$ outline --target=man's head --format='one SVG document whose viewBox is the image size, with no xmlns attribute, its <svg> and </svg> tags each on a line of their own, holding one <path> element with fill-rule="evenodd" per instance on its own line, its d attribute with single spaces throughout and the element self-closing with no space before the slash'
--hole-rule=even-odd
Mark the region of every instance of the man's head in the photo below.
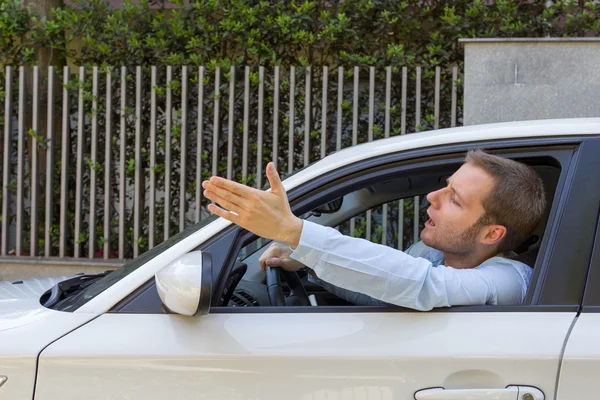
<svg viewBox="0 0 600 400">
<path fill-rule="evenodd" d="M 467 155 L 465 162 L 449 179 L 446 187 L 428 194 L 427 198 L 431 204 L 427 211 L 430 218 L 421 234 L 421 238 L 426 245 L 448 253 L 463 256 L 474 254 L 486 254 L 490 256 L 500 251 L 512 250 L 518 246 L 533 232 L 544 212 L 546 205 L 545 195 L 542 181 L 535 171 L 528 166 L 512 160 L 488 154 L 480 150 L 471 150 Z"/>
</svg>

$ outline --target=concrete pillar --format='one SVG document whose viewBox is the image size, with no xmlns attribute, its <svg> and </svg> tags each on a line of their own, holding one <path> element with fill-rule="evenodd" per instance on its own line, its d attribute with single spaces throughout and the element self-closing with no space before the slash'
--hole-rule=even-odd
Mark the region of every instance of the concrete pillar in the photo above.
<svg viewBox="0 0 600 400">
<path fill-rule="evenodd" d="M 462 39 L 458 41 L 465 46 L 464 85 L 464 125 L 469 125 L 509 121 L 562 118 L 591 117 L 600 117 L 600 38 L 508 38 L 504 39 Z"/>
</svg>

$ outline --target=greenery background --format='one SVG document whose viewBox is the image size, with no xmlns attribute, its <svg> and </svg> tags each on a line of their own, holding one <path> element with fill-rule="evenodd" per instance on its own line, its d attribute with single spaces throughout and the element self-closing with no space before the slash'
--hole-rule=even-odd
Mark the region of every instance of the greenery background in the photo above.
<svg viewBox="0 0 600 400">
<path fill-rule="evenodd" d="M 218 174 L 226 175 L 230 66 L 235 65 L 233 178 L 255 186 L 257 170 L 258 66 L 265 66 L 265 96 L 263 166 L 273 158 L 273 67 L 281 66 L 278 164 L 281 171 L 296 170 L 303 166 L 304 143 L 305 75 L 307 66 L 312 66 L 312 111 L 309 124 L 311 162 L 320 158 L 321 112 L 321 86 L 324 65 L 328 67 L 327 154 L 336 149 L 337 67 L 345 67 L 342 147 L 352 146 L 353 67 L 358 66 L 360 73 L 358 144 L 368 140 L 368 67 L 375 67 L 376 75 L 374 140 L 384 136 L 385 96 L 385 66 L 393 67 L 391 118 L 391 136 L 402 133 L 401 67 L 408 68 L 407 132 L 434 128 L 434 67 L 441 67 L 440 127 L 450 126 L 451 67 L 462 71 L 463 51 L 457 39 L 468 37 L 528 37 L 597 36 L 600 29 L 599 7 L 594 2 L 576 1 L 359 0 L 299 1 L 213 0 L 195 1 L 170 7 L 159 1 L 123 1 L 121 8 L 111 8 L 105 0 L 78 1 L 73 5 L 60 5 L 42 13 L 19 0 L 0 0 L 0 105 L 4 111 L 6 66 L 39 65 L 42 69 L 41 131 L 34 132 L 28 119 L 28 154 L 32 154 L 32 137 L 39 138 L 37 153 L 40 157 L 40 193 L 44 193 L 46 146 L 46 66 L 56 65 L 56 83 L 62 82 L 62 66 L 86 66 L 86 79 L 80 84 L 76 67 L 67 86 L 70 97 L 70 168 L 74 171 L 76 148 L 79 86 L 84 89 L 85 124 L 82 234 L 73 237 L 75 173 L 69 175 L 67 254 L 72 254 L 74 246 L 81 246 L 83 256 L 88 254 L 90 170 L 98 171 L 95 250 L 103 247 L 104 167 L 112 170 L 113 197 L 118 194 L 120 66 L 127 66 L 126 151 L 127 180 L 126 259 L 133 255 L 133 181 L 135 174 L 135 66 L 142 66 L 142 174 L 143 178 L 140 253 L 147 249 L 149 235 L 153 235 L 155 245 L 163 240 L 164 199 L 158 199 L 154 233 L 148 231 L 148 198 L 150 170 L 155 171 L 159 193 L 165 185 L 166 93 L 166 65 L 173 66 L 172 103 L 174 119 L 171 134 L 172 152 L 170 236 L 179 231 L 179 198 L 185 196 L 187 208 L 186 226 L 194 222 L 196 171 L 198 92 L 198 66 L 205 66 L 204 84 L 202 173 L 205 179 L 211 172 L 215 68 L 221 67 L 219 157 Z M 249 176 L 242 176 L 244 66 L 250 66 L 249 141 Z M 157 163 L 150 166 L 150 66 L 157 66 Z M 60 183 L 60 140 L 58 136 L 53 145 L 55 150 L 53 223 L 51 229 L 52 255 L 57 255 Z M 296 83 L 293 166 L 288 165 L 288 142 L 290 66 L 296 66 Z M 181 140 L 181 69 L 189 66 L 187 140 Z M 113 134 L 105 136 L 106 73 L 112 73 Z M 110 257 L 116 257 L 119 216 L 115 196 L 111 213 Z M 404 247 L 412 242 L 413 203 L 404 203 Z M 422 67 L 421 124 L 416 127 L 415 68 Z M 97 114 L 99 138 L 97 163 L 91 162 L 91 114 Z M 16 123 L 12 135 L 10 192 L 16 194 Z M 61 133 L 62 88 L 59 84 L 55 97 L 54 135 Z M 185 193 L 179 192 L 181 146 L 188 148 Z M 92 109 L 92 66 L 100 66 L 98 108 Z M 387 242 L 395 243 L 398 233 L 397 208 L 391 207 Z M 38 252 L 43 249 L 44 209 L 39 206 Z M 112 165 L 104 164 L 104 141 L 112 142 Z M 14 71 L 13 116 L 17 115 L 18 70 Z M 461 125 L 461 79 L 459 75 L 457 123 Z M 364 218 L 359 218 L 355 235 L 364 237 Z M 4 137 L 5 111 L 0 114 L 0 135 Z M 24 233 L 29 231 L 30 206 L 26 210 Z M 27 92 L 31 101 L 31 72 L 28 68 Z M 372 240 L 381 240 L 381 229 L 374 228 Z M 25 234 L 25 249 L 29 250 L 29 234 Z M 30 188 L 30 176 L 25 177 L 26 190 Z"/>
</svg>

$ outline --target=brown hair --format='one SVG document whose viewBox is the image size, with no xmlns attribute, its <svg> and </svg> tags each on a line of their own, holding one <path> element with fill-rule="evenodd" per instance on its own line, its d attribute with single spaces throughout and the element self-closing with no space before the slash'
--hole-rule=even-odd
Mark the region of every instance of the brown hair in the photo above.
<svg viewBox="0 0 600 400">
<path fill-rule="evenodd" d="M 495 184 L 488 196 L 482 202 L 485 213 L 477 223 L 481 225 L 496 224 L 506 226 L 507 234 L 500 244 L 500 251 L 513 250 L 523 243 L 534 231 L 544 213 L 546 206 L 546 198 L 542 180 L 536 172 L 528 166 L 513 160 L 489 154 L 480 149 L 473 149 L 468 152 L 465 161 L 484 170 L 494 178 Z"/>
</svg>

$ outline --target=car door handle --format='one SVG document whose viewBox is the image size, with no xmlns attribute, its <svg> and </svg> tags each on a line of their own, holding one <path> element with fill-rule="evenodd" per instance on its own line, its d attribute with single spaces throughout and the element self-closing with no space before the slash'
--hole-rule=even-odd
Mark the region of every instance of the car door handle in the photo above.
<svg viewBox="0 0 600 400">
<path fill-rule="evenodd" d="M 508 386 L 503 389 L 499 388 L 493 389 L 455 389 L 433 388 L 420 390 L 415 393 L 415 400 L 544 400 L 544 394 L 538 389 L 533 387 L 523 386 Z"/>
</svg>

